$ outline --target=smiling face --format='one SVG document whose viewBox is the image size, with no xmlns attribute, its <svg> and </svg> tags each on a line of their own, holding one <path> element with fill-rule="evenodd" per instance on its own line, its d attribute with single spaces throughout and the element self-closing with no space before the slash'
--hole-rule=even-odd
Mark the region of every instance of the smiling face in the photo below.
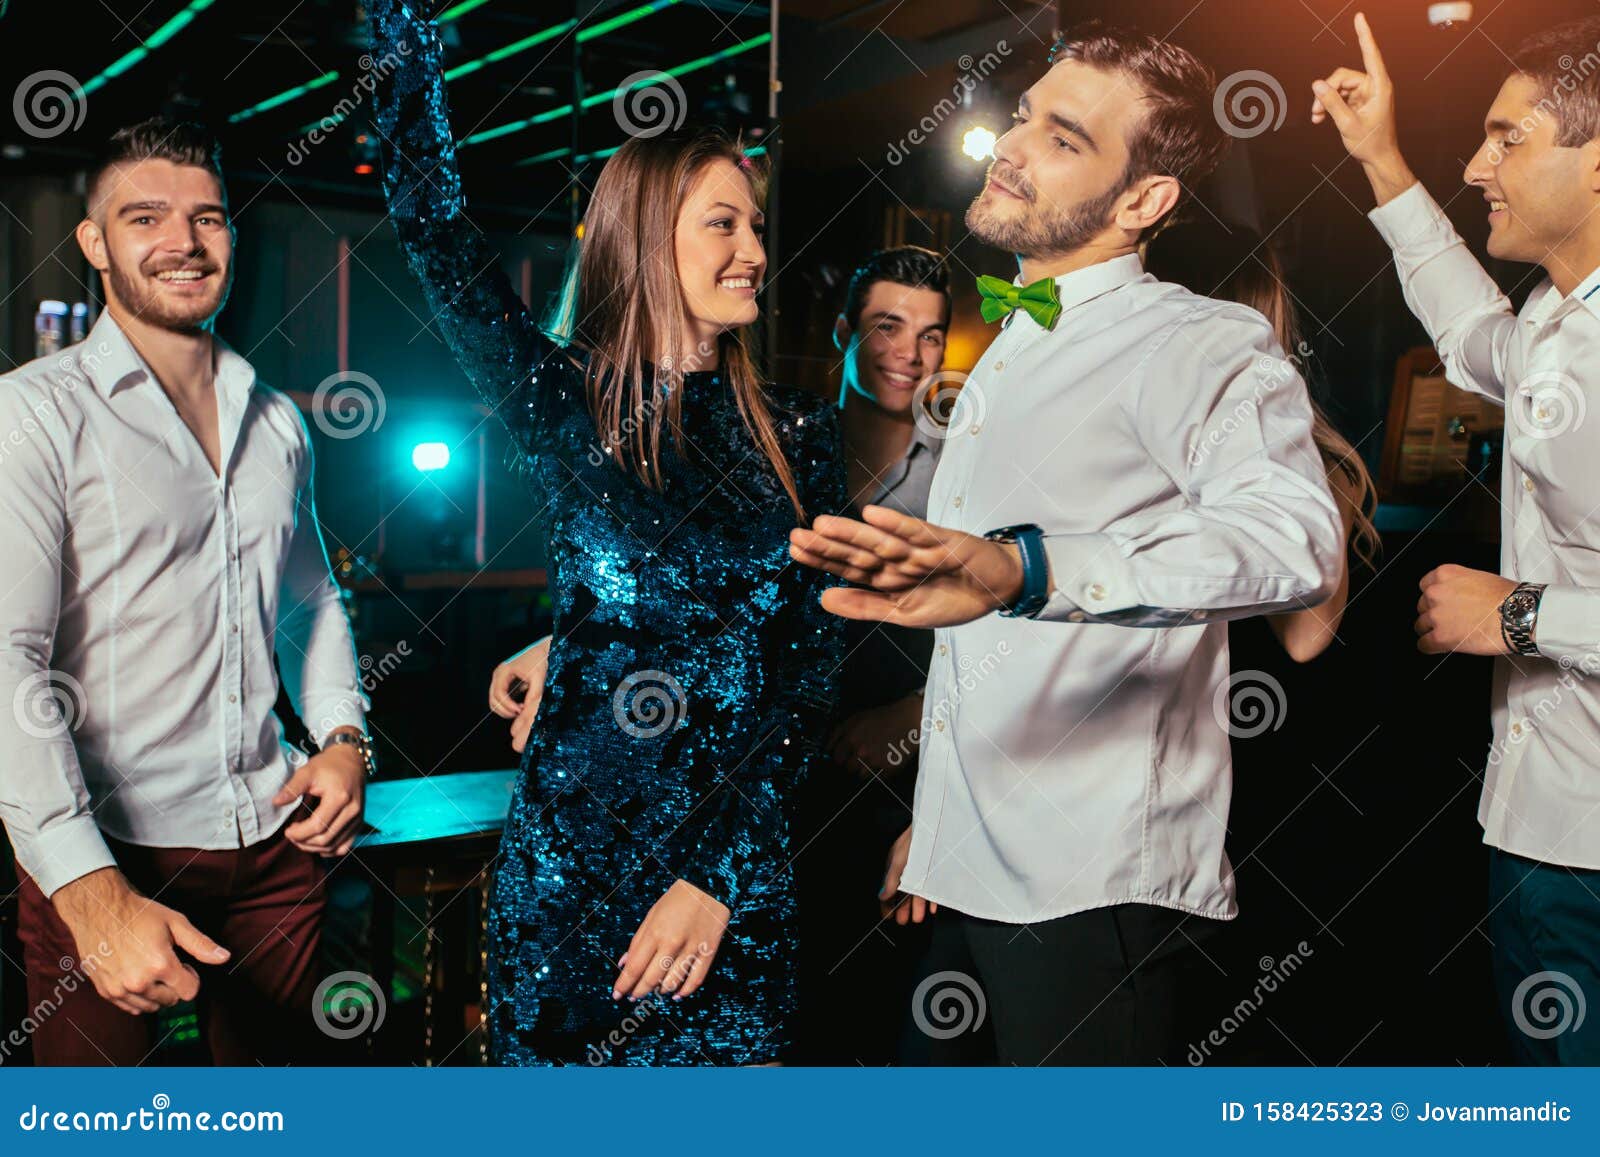
<svg viewBox="0 0 1600 1157">
<path fill-rule="evenodd" d="M 754 198 L 751 183 L 733 162 L 719 157 L 707 163 L 690 186 L 679 213 L 674 232 L 676 266 L 688 317 L 691 348 L 715 348 L 717 334 L 753 323 L 759 314 L 756 299 L 767 263 L 761 239 L 765 218 Z"/>
<path fill-rule="evenodd" d="M 1594 142 L 1565 148 L 1556 144 L 1560 131 L 1557 114 L 1540 107 L 1541 89 L 1534 79 L 1517 73 L 1504 82 L 1485 119 L 1485 140 L 1466 167 L 1464 181 L 1482 190 L 1488 206 L 1490 229 L 1487 250 L 1497 258 L 1543 264 L 1559 259 L 1562 249 L 1570 247 L 1594 211 L 1596 203 Z M 1578 269 L 1578 278 L 1589 270 Z"/>
<path fill-rule="evenodd" d="M 864 397 L 890 413 L 900 414 L 910 412 L 917 386 L 930 375 L 938 372 L 943 364 L 949 307 L 946 295 L 935 290 L 881 279 L 869 286 L 854 331 L 843 314 L 835 321 L 835 339 L 844 349 L 844 389 Z"/>
<path fill-rule="evenodd" d="M 232 281 L 234 236 L 220 182 L 209 170 L 158 158 L 116 165 L 104 173 L 91 193 L 90 217 L 79 228 L 78 238 L 89 262 L 103 274 L 108 306 L 120 316 L 186 334 L 206 329 L 225 304 Z"/>
<path fill-rule="evenodd" d="M 969 208 L 965 222 L 981 240 L 1030 259 L 1071 253 L 1117 227 L 1113 218 L 1128 189 L 1128 137 L 1142 115 L 1143 90 L 1122 72 L 1102 69 L 1069 59 L 1055 65 L 1021 97 L 1012 128 L 997 140 L 985 186 Z"/>
</svg>

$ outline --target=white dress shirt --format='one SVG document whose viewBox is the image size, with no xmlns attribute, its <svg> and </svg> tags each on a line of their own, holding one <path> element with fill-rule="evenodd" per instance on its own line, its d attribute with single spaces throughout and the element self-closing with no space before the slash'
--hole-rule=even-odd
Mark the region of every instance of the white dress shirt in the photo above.
<svg viewBox="0 0 1600 1157">
<path fill-rule="evenodd" d="M 1450 380 L 1506 407 L 1501 496 L 1502 575 L 1517 581 L 1545 583 L 1534 636 L 1542 657 L 1496 658 L 1492 702 L 1493 735 L 1479 811 L 1486 843 L 1517 855 L 1577 868 L 1600 869 L 1600 610 L 1600 452 L 1600 269 L 1565 297 L 1547 280 L 1532 292 L 1518 316 L 1424 188 L 1418 183 L 1370 215 L 1394 253 L 1407 303 L 1429 330 Z"/>
<path fill-rule="evenodd" d="M 358 679 L 351 633 L 328 565 L 314 512 L 310 444 L 303 419 L 292 400 L 258 382 L 250 364 L 219 341 L 215 377 L 223 468 L 221 480 L 160 384 L 107 313 L 80 344 L 0 377 L 0 809 L 20 864 L 48 896 L 70 880 L 115 862 L 100 832 L 137 845 L 221 849 L 249 846 L 275 833 L 294 809 L 270 802 L 304 756 L 288 746 L 273 708 L 278 692 L 274 649 L 296 708 L 318 741 L 339 725 L 361 726 L 368 703 Z"/>
<path fill-rule="evenodd" d="M 1329 596 L 1340 572 L 1341 526 L 1311 434 L 1312 415 L 1306 389 L 1259 313 L 1155 281 L 1131 254 L 1056 278 L 1063 311 L 1051 332 L 1015 310 L 968 378 L 933 484 L 929 520 L 973 533 L 1032 522 L 1045 530 L 1053 593 L 1038 621 L 993 615 L 937 633 L 924 710 L 933 726 L 924 733 L 904 890 L 976 916 L 1023 924 L 1121 902 L 1145 903 L 1223 919 L 1236 915 L 1235 890 L 1224 842 L 1231 790 L 1228 695 L 1227 618 L 1298 608 Z"/>
</svg>

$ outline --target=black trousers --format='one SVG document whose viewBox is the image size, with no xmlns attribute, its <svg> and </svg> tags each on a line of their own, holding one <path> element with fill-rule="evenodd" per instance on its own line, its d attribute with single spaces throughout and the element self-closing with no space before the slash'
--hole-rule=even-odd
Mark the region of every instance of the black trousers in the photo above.
<svg viewBox="0 0 1600 1157">
<path fill-rule="evenodd" d="M 937 1065 L 1184 1065 L 1192 992 L 1206 986 L 1213 971 L 1201 946 L 1220 929 L 1220 922 L 1156 906 L 1123 903 L 1027 925 L 978 918 L 942 907 L 932 919 L 932 943 L 913 997 L 901 1049 L 903 1063 Z"/>
</svg>

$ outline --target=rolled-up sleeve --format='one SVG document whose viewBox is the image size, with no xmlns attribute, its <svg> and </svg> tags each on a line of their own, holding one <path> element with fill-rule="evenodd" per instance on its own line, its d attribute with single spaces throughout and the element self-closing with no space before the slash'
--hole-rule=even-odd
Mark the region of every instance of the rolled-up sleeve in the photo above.
<svg viewBox="0 0 1600 1157">
<path fill-rule="evenodd" d="M 1160 628 L 1302 608 L 1326 599 L 1339 582 L 1343 530 L 1311 432 L 1312 414 L 1303 379 L 1279 349 L 1264 318 L 1239 308 L 1177 326 L 1141 370 L 1131 416 L 1143 448 L 1173 481 L 1179 491 L 1172 502 L 1118 518 L 1100 532 L 1046 535 L 1052 593 L 1040 619 Z"/>
<path fill-rule="evenodd" d="M 309 435 L 297 412 L 304 446 L 304 466 L 297 480 L 296 523 L 292 541 L 286 557 L 281 587 L 279 619 L 275 636 L 278 662 L 288 695 L 314 741 L 321 744 L 331 732 L 345 726 L 363 728 L 371 703 L 359 679 L 353 637 L 337 584 L 332 576 L 317 518 L 314 496 L 314 469 Z"/>
<path fill-rule="evenodd" d="M 67 489 L 63 467 L 46 427 L 60 419 L 49 396 L 12 381 L 0 380 L 0 427 L 9 433 L 0 447 L 0 705 L 0 811 L 19 863 L 48 897 L 76 878 L 116 863 L 96 824 L 69 725 L 96 705 L 82 701 L 80 691 L 50 671 L 61 598 L 61 548 L 67 532 Z"/>
</svg>

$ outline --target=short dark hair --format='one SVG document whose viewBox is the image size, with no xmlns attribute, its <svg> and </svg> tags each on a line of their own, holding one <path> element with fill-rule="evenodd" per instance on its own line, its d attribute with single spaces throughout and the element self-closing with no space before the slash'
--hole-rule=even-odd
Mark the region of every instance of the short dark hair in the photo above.
<svg viewBox="0 0 1600 1157">
<path fill-rule="evenodd" d="M 944 296 L 946 305 L 945 314 L 948 323 L 951 306 L 950 280 L 947 264 L 941 254 L 921 246 L 907 245 L 875 251 L 851 274 L 842 311 L 850 328 L 855 329 L 872 285 L 885 281 L 910 287 L 934 290 Z"/>
<path fill-rule="evenodd" d="M 92 208 L 98 187 L 108 170 L 117 165 L 155 159 L 203 168 L 214 175 L 221 186 L 224 182 L 221 161 L 221 146 L 215 135 L 202 124 L 157 116 L 119 129 L 111 135 L 89 171 L 85 192 Z"/>
<path fill-rule="evenodd" d="M 1538 108 L 1555 116 L 1557 128 L 1556 144 L 1560 147 L 1576 147 L 1600 135 L 1600 16 L 1561 24 L 1529 37 L 1512 54 L 1512 68 L 1536 81 L 1540 92 Z"/>
<path fill-rule="evenodd" d="M 1129 161 L 1124 176 L 1124 188 L 1145 176 L 1162 175 L 1176 177 L 1185 188 L 1179 200 L 1214 171 L 1227 151 L 1230 140 L 1213 111 L 1215 76 L 1207 66 L 1187 50 L 1135 29 L 1112 27 L 1091 22 L 1058 38 L 1048 55 L 1050 65 L 1064 59 L 1126 75 L 1145 91 L 1147 109 L 1128 139 Z"/>
</svg>

